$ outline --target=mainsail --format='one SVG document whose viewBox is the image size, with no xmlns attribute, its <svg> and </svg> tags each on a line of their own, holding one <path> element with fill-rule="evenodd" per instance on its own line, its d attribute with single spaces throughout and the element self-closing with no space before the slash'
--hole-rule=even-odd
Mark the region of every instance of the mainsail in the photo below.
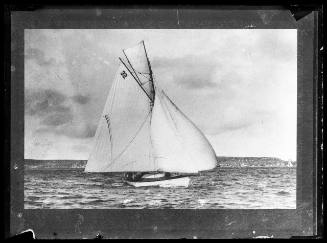
<svg viewBox="0 0 327 243">
<path fill-rule="evenodd" d="M 213 169 L 216 165 L 216 156 L 212 147 L 201 131 L 182 113 L 163 91 L 154 88 L 151 66 L 145 49 L 144 42 L 140 42 L 137 46 L 124 50 L 124 58 L 120 58 L 122 64 L 119 68 L 108 96 L 95 136 L 95 143 L 85 169 L 86 172 L 135 172 L 140 171 L 144 172 L 155 171 L 190 173 L 196 173 L 200 171 Z"/>
<path fill-rule="evenodd" d="M 152 171 L 156 170 L 151 152 L 150 129 L 151 105 L 150 98 L 152 94 L 152 84 L 148 81 L 144 80 L 150 73 L 147 59 L 145 55 L 143 43 L 141 43 L 135 47 L 125 50 L 126 56 L 126 60 L 128 54 L 128 60 L 123 62 L 117 72 L 106 102 L 95 136 L 94 146 L 89 157 L 85 170 L 87 172 L 107 172 L 130 171 Z M 142 76 L 138 79 L 141 83 L 135 81 L 135 75 Z"/>
</svg>

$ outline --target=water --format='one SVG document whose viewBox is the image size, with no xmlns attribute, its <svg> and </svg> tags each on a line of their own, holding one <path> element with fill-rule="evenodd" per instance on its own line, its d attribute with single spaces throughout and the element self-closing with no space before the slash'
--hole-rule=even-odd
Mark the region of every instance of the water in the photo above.
<svg viewBox="0 0 327 243">
<path fill-rule="evenodd" d="M 187 188 L 161 188 L 157 187 L 137 188 L 124 184 L 121 179 L 122 173 L 84 173 L 82 169 L 62 170 L 25 170 L 24 184 L 25 204 L 26 209 L 46 208 L 55 209 L 109 209 L 113 208 L 146 209 L 164 208 L 187 209 L 282 209 L 291 209 L 296 207 L 296 168 L 278 167 L 263 168 L 239 167 L 237 168 L 218 168 L 214 171 L 192 178 L 191 185 Z"/>
</svg>

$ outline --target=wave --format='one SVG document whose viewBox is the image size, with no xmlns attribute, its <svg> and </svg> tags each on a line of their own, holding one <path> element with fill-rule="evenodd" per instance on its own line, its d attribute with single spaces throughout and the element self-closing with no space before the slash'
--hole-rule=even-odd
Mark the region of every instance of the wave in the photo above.
<svg viewBox="0 0 327 243">
<path fill-rule="evenodd" d="M 276 194 L 279 195 L 290 195 L 290 193 L 282 190 L 282 191 L 277 192 Z"/>
</svg>

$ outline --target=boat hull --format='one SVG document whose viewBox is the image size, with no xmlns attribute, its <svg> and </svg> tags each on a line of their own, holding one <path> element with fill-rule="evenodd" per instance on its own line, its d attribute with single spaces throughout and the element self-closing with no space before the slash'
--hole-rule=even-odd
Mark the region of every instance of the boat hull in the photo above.
<svg viewBox="0 0 327 243">
<path fill-rule="evenodd" d="M 190 183 L 191 180 L 190 177 L 180 177 L 178 178 L 174 178 L 161 180 L 147 181 L 125 181 L 126 183 L 135 187 L 188 187 Z"/>
</svg>

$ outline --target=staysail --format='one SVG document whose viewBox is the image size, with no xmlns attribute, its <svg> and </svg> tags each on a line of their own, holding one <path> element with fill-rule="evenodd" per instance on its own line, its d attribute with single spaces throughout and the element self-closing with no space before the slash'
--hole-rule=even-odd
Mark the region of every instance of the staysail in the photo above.
<svg viewBox="0 0 327 243">
<path fill-rule="evenodd" d="M 216 165 L 216 156 L 212 147 L 201 131 L 182 113 L 163 91 L 154 88 L 151 66 L 145 49 L 144 42 L 140 42 L 137 46 L 124 50 L 124 58 L 120 58 L 122 63 L 118 70 L 110 91 L 96 132 L 94 146 L 84 171 L 89 172 L 135 172 L 140 171 L 145 172 L 156 171 L 190 173 L 196 173 L 200 171 L 213 169 Z"/>
<path fill-rule="evenodd" d="M 157 90 L 152 114 L 151 127 L 151 135 L 154 157 L 159 170 L 169 172 L 192 173 L 197 173 L 200 171 L 209 170 L 216 167 L 216 155 L 211 145 L 200 130 L 189 120 L 169 98 L 163 91 L 159 91 Z"/>
</svg>

